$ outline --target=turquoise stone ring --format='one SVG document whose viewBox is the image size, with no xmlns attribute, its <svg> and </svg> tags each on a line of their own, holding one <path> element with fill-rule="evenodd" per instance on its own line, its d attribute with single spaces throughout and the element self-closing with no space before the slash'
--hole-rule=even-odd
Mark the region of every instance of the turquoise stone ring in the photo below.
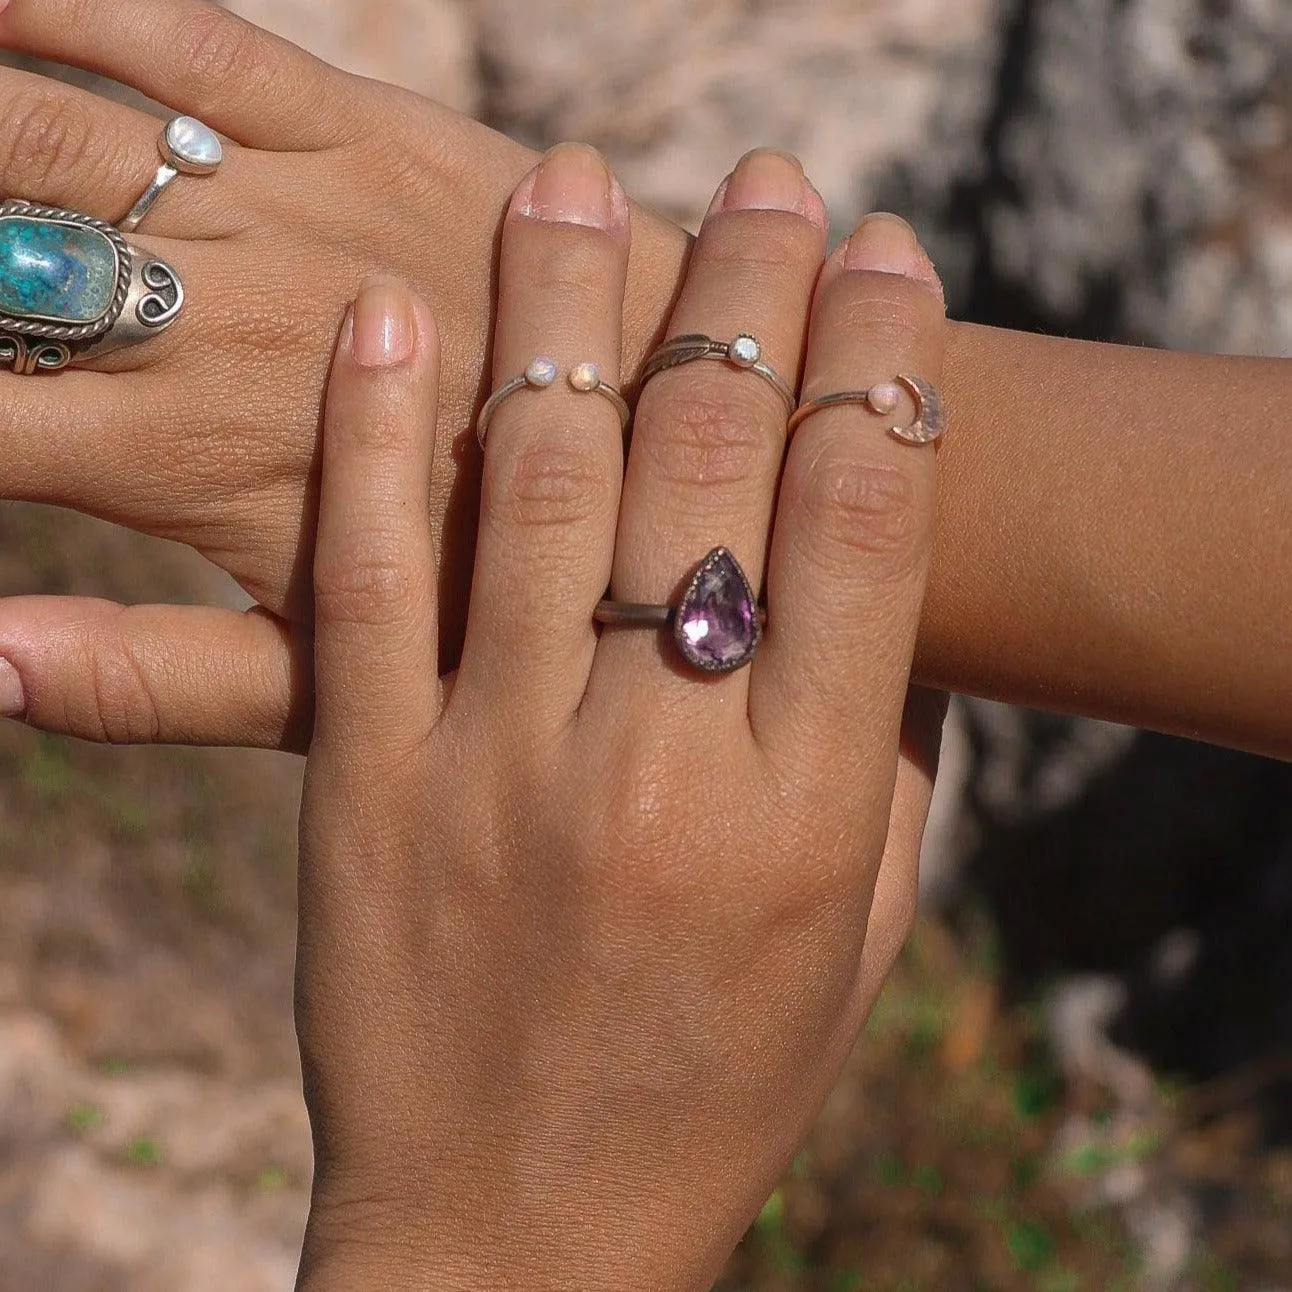
<svg viewBox="0 0 1292 1292">
<path fill-rule="evenodd" d="M 71 362 L 141 341 L 167 327 L 180 313 L 184 298 L 180 278 L 170 266 L 128 243 L 117 228 L 81 213 L 11 199 L 0 203 L 0 362 L 23 374 L 58 370 Z"/>
</svg>

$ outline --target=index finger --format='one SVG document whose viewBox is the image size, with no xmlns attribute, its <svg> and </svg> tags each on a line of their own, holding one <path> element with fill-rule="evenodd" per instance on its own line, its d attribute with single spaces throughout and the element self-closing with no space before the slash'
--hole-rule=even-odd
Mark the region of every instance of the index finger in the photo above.
<svg viewBox="0 0 1292 1292">
<path fill-rule="evenodd" d="M 897 380 L 915 377 L 933 385 L 940 379 L 946 327 L 942 295 L 935 272 L 909 226 L 895 217 L 871 216 L 827 262 L 816 291 L 803 389 L 803 404 L 842 391 L 871 391 L 871 405 L 853 402 L 819 410 L 798 424 L 791 439 L 769 561 L 767 630 L 751 679 L 750 717 L 755 736 L 777 762 L 851 778 L 881 762 L 891 780 L 932 543 L 936 506 L 934 446 L 903 443 L 890 428 L 909 426 L 920 411 Z M 901 397 L 900 404 L 880 415 L 884 393 Z"/>
</svg>

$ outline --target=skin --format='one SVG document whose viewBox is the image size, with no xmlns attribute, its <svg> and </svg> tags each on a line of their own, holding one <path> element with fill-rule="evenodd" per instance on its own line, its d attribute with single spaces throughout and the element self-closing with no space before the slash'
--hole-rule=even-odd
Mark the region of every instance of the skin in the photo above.
<svg viewBox="0 0 1292 1292">
<path fill-rule="evenodd" d="M 863 1025 L 909 922 L 942 710 L 908 683 L 936 516 L 935 450 L 900 445 L 873 413 L 838 409 L 807 420 L 786 449 L 784 405 L 765 384 L 717 363 L 694 363 L 653 380 L 642 395 L 626 469 L 619 418 L 607 402 L 564 384 L 504 401 L 488 432 L 470 603 L 459 667 L 442 679 L 425 664 L 438 644 L 437 539 L 428 506 L 441 338 L 429 309 L 394 279 L 369 282 L 342 328 L 324 418 L 314 589 L 317 711 L 302 806 L 297 1021 L 317 1162 L 299 1289 L 708 1288 L 808 1130 Z M 814 391 L 910 365 L 938 374 L 946 331 L 935 274 L 906 225 L 886 218 L 865 222 L 822 268 L 825 210 L 792 158 L 755 153 L 724 183 L 705 222 L 669 327 L 683 333 L 702 318 L 747 319 Z M 502 233 L 493 377 L 515 372 L 544 341 L 558 354 L 593 358 L 615 380 L 629 243 L 628 201 L 595 152 L 565 146 L 519 186 Z M 726 534 L 752 579 L 766 575 L 768 634 L 748 669 L 700 680 L 649 630 L 595 631 L 587 607 L 611 581 L 629 597 L 660 597 L 711 535 Z M 882 338 L 861 325 L 881 303 L 905 324 Z"/>
<path fill-rule="evenodd" d="M 200 0 L 13 0 L 0 15 L 0 42 L 111 76 L 209 123 L 237 142 L 217 178 L 176 183 L 137 236 L 182 270 L 191 299 L 183 318 L 162 338 L 113 359 L 114 375 L 77 371 L 44 381 L 4 377 L 0 496 L 55 502 L 192 545 L 234 576 L 262 608 L 250 615 L 14 597 L 0 608 L 3 710 L 38 726 L 101 740 L 305 745 L 312 717 L 309 578 L 321 393 L 345 305 L 368 273 L 396 272 L 435 304 L 446 341 L 430 505 L 440 562 L 440 667 L 452 667 L 462 643 L 480 466 L 470 424 L 486 383 L 498 226 L 510 190 L 535 160 L 524 148 L 416 96 L 342 74 Z M 1169 730 L 1282 755 L 1292 753 L 1292 654 L 1285 649 L 1282 607 L 1292 603 L 1292 531 L 1281 523 L 1292 482 L 1292 437 L 1260 432 L 1283 425 L 1287 362 L 1174 355 L 952 326 L 943 383 L 954 427 L 943 445 L 939 536 L 916 655 L 916 677 L 941 687 Z M 126 211 L 155 164 L 155 120 L 35 76 L 0 72 L 0 171 L 7 192 L 115 217 Z M 682 232 L 636 209 L 621 348 L 626 386 L 661 335 L 690 246 Z M 879 337 L 904 324 L 881 300 L 865 325 Z"/>
</svg>

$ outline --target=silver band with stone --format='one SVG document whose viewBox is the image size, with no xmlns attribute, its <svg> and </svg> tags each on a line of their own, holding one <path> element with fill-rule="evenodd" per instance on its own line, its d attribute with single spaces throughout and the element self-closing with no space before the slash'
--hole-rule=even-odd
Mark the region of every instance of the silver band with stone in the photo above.
<svg viewBox="0 0 1292 1292">
<path fill-rule="evenodd" d="M 622 601 L 607 597 L 594 608 L 593 621 L 608 627 L 669 628 L 678 653 L 689 666 L 700 673 L 721 674 L 738 670 L 751 662 L 761 642 L 766 616 L 748 579 L 733 553 L 725 547 L 713 548 L 696 566 L 676 606 Z"/>
<path fill-rule="evenodd" d="M 178 273 L 167 262 L 127 241 L 116 227 L 83 213 L 12 199 L 0 203 L 0 364 L 24 375 L 51 372 L 146 340 L 160 333 L 178 317 L 184 305 L 184 289 Z"/>
<path fill-rule="evenodd" d="M 522 390 L 544 390 L 553 386 L 560 371 L 559 366 L 553 359 L 541 356 L 533 359 L 522 374 L 506 381 L 493 392 L 480 410 L 476 425 L 478 443 L 483 448 L 488 427 L 499 406 L 510 396 Z M 618 413 L 622 430 L 626 431 L 631 419 L 631 409 L 617 388 L 603 380 L 598 366 L 590 362 L 582 362 L 572 367 L 566 376 L 570 388 L 579 393 L 598 394 L 610 402 Z"/>
<path fill-rule="evenodd" d="M 222 146 L 217 134 L 192 117 L 182 116 L 171 119 L 163 130 L 157 143 L 163 162 L 152 181 L 128 213 L 116 226 L 124 233 L 134 232 L 162 193 L 179 175 L 206 176 L 215 173 L 223 158 Z"/>
<path fill-rule="evenodd" d="M 726 362 L 738 369 L 752 372 L 766 380 L 784 400 L 789 415 L 794 412 L 797 401 L 793 389 L 763 358 L 761 345 L 752 334 L 742 333 L 729 342 L 720 341 L 703 334 L 685 334 L 671 339 L 660 346 L 649 358 L 643 370 L 642 385 L 661 373 L 675 367 L 698 360 L 717 360 Z"/>
<path fill-rule="evenodd" d="M 836 392 L 806 401 L 796 410 L 790 420 L 788 430 L 791 435 L 808 418 L 827 409 L 848 405 L 863 405 L 875 414 L 886 417 L 897 411 L 902 401 L 903 393 L 908 394 L 915 404 L 915 420 L 909 425 L 894 425 L 888 428 L 893 437 L 906 444 L 918 446 L 935 443 L 946 431 L 946 417 L 942 398 L 938 390 L 922 378 L 908 375 L 899 375 L 891 381 L 883 382 L 869 388 Z"/>
</svg>

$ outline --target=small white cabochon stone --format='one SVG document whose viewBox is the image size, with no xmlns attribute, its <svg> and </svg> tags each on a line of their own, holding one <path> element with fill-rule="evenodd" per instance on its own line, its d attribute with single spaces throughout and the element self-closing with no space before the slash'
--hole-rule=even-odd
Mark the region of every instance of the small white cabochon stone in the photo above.
<svg viewBox="0 0 1292 1292">
<path fill-rule="evenodd" d="M 867 402 L 874 411 L 882 416 L 895 412 L 901 403 L 902 393 L 901 388 L 894 382 L 884 382 L 871 387 L 867 395 Z"/>
<path fill-rule="evenodd" d="M 200 171 L 211 171 L 220 165 L 223 155 L 221 142 L 215 132 L 194 118 L 182 116 L 170 121 L 165 130 L 165 147 L 175 162 Z"/>
<path fill-rule="evenodd" d="M 550 386 L 557 376 L 558 366 L 555 361 L 544 357 L 537 357 L 531 361 L 524 373 L 525 381 L 533 387 L 542 388 Z"/>
<path fill-rule="evenodd" d="M 742 334 L 733 340 L 729 346 L 728 351 L 731 361 L 743 366 L 751 366 L 759 361 L 761 353 L 760 345 L 754 337 Z"/>
<path fill-rule="evenodd" d="M 572 388 L 581 392 L 590 392 L 596 389 L 600 384 L 601 378 L 599 370 L 596 364 L 589 362 L 579 363 L 569 374 L 569 382 Z"/>
</svg>

